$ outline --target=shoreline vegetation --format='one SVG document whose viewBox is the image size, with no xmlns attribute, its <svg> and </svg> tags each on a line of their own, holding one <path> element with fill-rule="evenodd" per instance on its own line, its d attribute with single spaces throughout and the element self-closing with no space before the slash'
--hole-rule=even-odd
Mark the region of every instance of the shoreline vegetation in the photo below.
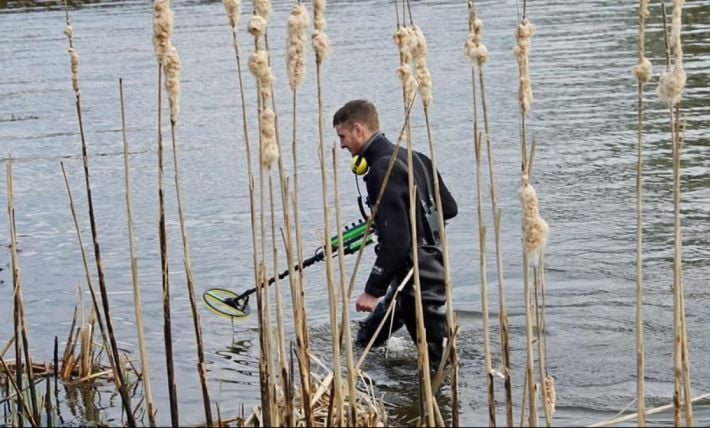
<svg viewBox="0 0 710 428">
<path fill-rule="evenodd" d="M 168 411 L 173 427 L 181 424 L 174 369 L 170 290 L 173 277 L 167 259 L 166 196 L 163 130 L 169 123 L 174 183 L 182 242 L 184 271 L 196 341 L 195 365 L 201 386 L 205 426 L 389 426 L 387 396 L 380 393 L 362 367 L 372 343 L 356 358 L 352 345 L 349 306 L 365 244 L 359 247 L 353 272 L 345 272 L 343 247 L 323 239 L 332 349 L 326 359 L 311 353 L 304 295 L 304 261 L 300 227 L 296 147 L 299 139 L 296 123 L 303 120 L 318 120 L 324 238 L 333 236 L 333 225 L 343 243 L 339 198 L 338 146 L 326 147 L 327 116 L 322 85 L 324 61 L 331 59 L 324 0 L 313 0 L 312 5 L 295 0 L 288 20 L 287 65 L 291 94 L 276 94 L 269 44 L 270 0 L 254 0 L 245 14 L 240 0 L 223 0 L 232 37 L 241 104 L 239 108 L 243 133 L 235 142 L 244 149 L 250 209 L 252 258 L 259 334 L 260 405 L 236 415 L 225 415 L 211 397 L 202 332 L 191 266 L 189 234 L 185 224 L 176 141 L 179 131 L 181 58 L 172 42 L 173 16 L 170 0 L 153 0 L 153 40 L 158 74 L 156 130 L 159 208 L 158 234 L 161 254 L 163 329 L 170 409 L 157 406 L 153 399 L 142 322 L 142 309 L 133 234 L 133 218 L 128 159 L 129 136 L 125 119 L 122 79 L 118 79 L 125 168 L 125 191 L 139 357 L 119 348 L 113 327 L 100 250 L 99 229 L 93 214 L 89 160 L 91 142 L 84 139 L 79 72 L 79 53 L 74 45 L 69 10 L 96 1 L 0 1 L 0 8 L 61 7 L 65 9 L 71 84 L 76 105 L 95 270 L 90 267 L 63 162 L 61 166 L 81 252 L 86 283 L 80 285 L 71 326 L 64 342 L 55 335 L 53 359 L 45 362 L 31 354 L 17 249 L 12 156 L 6 160 L 8 219 L 13 290 L 13 335 L 0 349 L 0 403 L 4 410 L 3 424 L 10 426 L 60 426 L 66 423 L 60 412 L 60 383 L 68 396 L 79 391 L 89 404 L 98 389 L 114 387 L 122 405 L 121 425 L 157 427 L 157 412 L 164 419 Z M 497 205 L 493 155 L 484 71 L 489 52 L 483 41 L 483 11 L 467 0 L 468 37 L 462 43 L 471 68 L 472 137 L 478 231 L 483 348 L 489 425 L 553 426 L 556 401 L 554 374 L 548 366 L 545 325 L 544 255 L 551 226 L 542 216 L 545 208 L 532 184 L 536 142 L 526 134 L 527 113 L 534 107 L 529 65 L 535 28 L 524 0 L 519 11 L 513 56 L 518 66 L 518 95 L 520 118 L 520 187 L 523 275 L 526 342 L 524 367 L 511 367 L 500 227 L 503 212 Z M 643 304 L 643 203 L 643 94 L 653 71 L 644 51 L 644 24 L 649 14 L 647 0 L 639 0 L 638 62 L 632 72 L 638 83 L 637 243 L 636 319 L 637 413 L 598 423 L 605 426 L 633 420 L 644 427 L 648 415 L 672 409 L 675 425 L 693 425 L 693 403 L 708 396 L 692 397 L 682 276 L 680 206 L 680 163 L 685 125 L 680 104 L 686 79 L 682 50 L 682 0 L 673 0 L 670 29 L 662 2 L 667 62 L 658 84 L 658 94 L 669 107 L 669 126 L 673 155 L 675 257 L 673 276 L 674 385 L 672 405 L 646 409 L 644 378 Z M 416 8 L 407 0 L 395 0 L 393 40 L 400 60 L 396 73 L 402 85 L 403 120 L 395 146 L 407 151 L 409 164 L 415 143 L 428 145 L 433 170 L 437 169 L 435 145 L 431 133 L 430 106 L 436 100 L 428 67 L 425 30 L 415 24 Z M 457 339 L 460 329 L 453 307 L 448 250 L 439 192 L 435 195 L 444 256 L 449 328 L 443 360 L 438 368 L 429 369 L 416 263 L 410 274 L 417 292 L 419 416 L 410 422 L 419 426 L 460 426 Z M 317 118 L 298 118 L 296 114 L 300 85 L 309 72 L 305 56 L 309 34 L 316 61 L 311 71 L 317 82 Z M 491 348 L 487 273 L 489 250 L 495 259 L 498 288 L 499 353 Z M 286 336 L 281 276 L 270 277 L 281 271 L 278 252 L 284 251 L 288 266 L 288 283 L 295 337 Z M 294 132 L 288 137 L 279 135 L 276 96 L 291 96 L 293 110 L 289 112 Z M 428 141 L 413 139 L 410 112 L 421 104 Z M 513 403 L 511 376 L 523 374 L 522 403 Z M 450 419 L 445 420 L 436 398 L 443 392 L 450 394 Z M 254 41 L 244 42 L 246 56 L 237 36 L 241 17 Z M 291 139 L 293 158 L 289 169 L 280 154 L 286 137 Z M 365 243 L 383 195 L 379 194 L 365 228 Z M 103 424 L 101 412 L 93 406 L 87 422 Z M 252 77 L 256 83 L 256 94 L 246 95 L 243 82 Z M 491 251 L 486 247 L 487 235 L 492 230 L 496 247 Z M 491 209 L 492 227 L 484 222 L 486 209 Z M 409 184 L 411 201 L 416 191 L 410 171 Z M 91 301 L 85 305 L 83 287 L 90 290 Z M 258 130 L 258 140 L 250 143 L 250 131 Z M 394 155 L 384 179 L 385 187 L 394 161 Z M 493 359 L 502 361 L 502 369 L 493 368 Z M 490 193 L 486 207 L 485 183 Z M 501 408 L 506 419 L 497 421 Z M 245 61 L 251 76 L 241 68 Z M 504 387 L 497 398 L 494 389 Z"/>
</svg>

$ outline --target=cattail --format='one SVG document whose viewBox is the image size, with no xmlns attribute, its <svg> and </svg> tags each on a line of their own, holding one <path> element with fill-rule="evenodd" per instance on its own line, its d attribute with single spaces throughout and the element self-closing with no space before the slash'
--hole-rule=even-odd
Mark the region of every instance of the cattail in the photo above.
<svg viewBox="0 0 710 428">
<path fill-rule="evenodd" d="M 236 27 L 241 11 L 241 0 L 224 0 L 224 5 L 230 24 L 233 28 Z"/>
<path fill-rule="evenodd" d="M 639 54 L 638 63 L 632 68 L 632 74 L 635 79 L 643 84 L 649 81 L 652 75 L 652 64 L 645 56 L 644 47 L 645 49 L 644 36 L 645 30 L 644 26 L 645 18 L 649 16 L 648 4 L 648 0 L 640 0 L 639 11 L 640 20 L 639 37 Z"/>
<path fill-rule="evenodd" d="M 652 73 L 652 65 L 649 59 L 644 56 L 641 58 L 640 62 L 635 65 L 632 70 L 632 73 L 635 79 L 643 83 L 647 82 L 651 79 Z"/>
<path fill-rule="evenodd" d="M 476 15 L 475 8 L 470 8 L 469 19 L 469 24 L 470 32 L 466 40 L 464 50 L 466 55 L 472 63 L 476 64 L 480 67 L 488 60 L 488 51 L 485 45 L 481 41 L 481 36 L 483 27 L 483 23 Z"/>
<path fill-rule="evenodd" d="M 254 12 L 263 18 L 267 21 L 269 20 L 272 10 L 271 2 L 268 0 L 254 0 Z"/>
<path fill-rule="evenodd" d="M 180 78 L 181 62 L 176 49 L 174 46 L 170 45 L 166 58 L 165 69 L 165 87 L 168 94 L 171 113 L 171 122 L 173 123 L 177 122 L 180 106 Z"/>
<path fill-rule="evenodd" d="M 252 73 L 258 80 L 260 91 L 260 95 L 264 98 L 269 98 L 271 95 L 271 88 L 273 81 L 273 76 L 269 62 L 268 52 L 261 50 L 253 53 L 249 59 L 249 68 Z"/>
<path fill-rule="evenodd" d="M 404 26 L 400 26 L 395 32 L 393 36 L 394 41 L 398 48 L 400 53 L 400 64 L 408 64 L 411 59 L 411 52 L 414 46 L 412 44 L 413 39 L 411 31 L 408 27 Z"/>
<path fill-rule="evenodd" d="M 313 0 L 314 16 L 314 29 L 322 31 L 326 31 L 325 30 L 327 24 L 324 15 L 326 4 L 326 0 Z"/>
<path fill-rule="evenodd" d="M 428 50 L 425 36 L 420 28 L 416 24 L 413 28 L 413 34 L 416 41 L 416 45 L 412 51 L 412 55 L 415 66 L 415 75 L 419 85 L 419 90 L 425 107 L 427 107 L 431 104 L 432 98 L 432 81 L 426 59 Z"/>
<path fill-rule="evenodd" d="M 306 30 L 310 22 L 307 10 L 304 4 L 298 3 L 293 7 L 288 20 L 287 61 L 287 69 L 289 80 L 289 84 L 292 90 L 296 90 L 301 84 L 305 76 L 305 66 Z"/>
<path fill-rule="evenodd" d="M 312 37 L 312 43 L 314 50 L 316 54 L 316 59 L 317 63 L 321 63 L 329 56 L 330 52 L 330 42 L 328 37 L 326 33 L 320 30 L 314 30 Z"/>
<path fill-rule="evenodd" d="M 524 114 L 528 112 L 533 100 L 532 90 L 530 81 L 528 65 L 528 56 L 530 40 L 534 32 L 535 27 L 525 18 L 518 26 L 516 30 L 515 35 L 517 42 L 514 52 L 519 66 L 520 77 L 519 84 L 519 101 L 521 109 Z"/>
<path fill-rule="evenodd" d="M 279 159 L 279 152 L 276 139 L 275 118 L 275 114 L 273 110 L 267 108 L 261 113 L 260 127 L 261 141 L 260 139 L 261 149 L 260 147 L 261 162 L 264 167 L 271 169 L 272 165 Z"/>
<path fill-rule="evenodd" d="M 673 0 L 673 8 L 671 32 L 671 38 L 670 43 L 673 49 L 675 56 L 674 66 L 671 70 L 663 72 L 659 79 L 658 95 L 664 101 L 671 104 L 679 103 L 687 78 L 683 65 L 683 54 L 680 35 L 681 31 L 682 22 L 681 22 L 684 0 Z"/>
<path fill-rule="evenodd" d="M 68 52 L 70 56 L 71 66 L 72 82 L 72 86 L 74 91 L 76 95 L 79 95 L 79 82 L 78 78 L 79 64 L 79 59 L 78 54 L 73 47 L 73 29 L 71 25 L 67 24 L 64 30 L 65 35 L 69 38 L 69 45 Z"/>
<path fill-rule="evenodd" d="M 543 387 L 545 391 L 545 405 L 550 415 L 554 414 L 555 412 L 556 395 L 555 390 L 554 379 L 550 376 L 546 376 L 543 382 Z"/>
<path fill-rule="evenodd" d="M 541 254 L 547 242 L 549 227 L 546 221 L 539 214 L 538 200 L 535 190 L 531 184 L 525 183 L 520 190 L 519 193 L 523 208 L 523 234 L 524 248 L 526 252 L 531 259 L 535 260 L 537 255 Z"/>
<path fill-rule="evenodd" d="M 409 105 L 415 94 L 417 87 L 417 81 L 411 73 L 408 65 L 402 65 L 396 69 L 396 73 L 401 82 L 404 89 L 404 98 L 405 105 Z"/>
<path fill-rule="evenodd" d="M 173 13 L 170 7 L 170 0 L 155 0 L 153 6 L 154 13 L 153 26 L 153 44 L 157 59 L 161 65 L 165 65 L 171 41 L 173 22 Z"/>
<path fill-rule="evenodd" d="M 255 14 L 251 16 L 247 29 L 249 33 L 257 39 L 265 34 L 266 30 L 267 20 L 263 17 L 259 15 Z"/>
</svg>

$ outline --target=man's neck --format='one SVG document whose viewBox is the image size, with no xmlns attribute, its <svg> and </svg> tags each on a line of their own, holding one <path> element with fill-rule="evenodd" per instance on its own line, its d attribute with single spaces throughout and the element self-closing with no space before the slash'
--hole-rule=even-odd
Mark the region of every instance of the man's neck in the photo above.
<svg viewBox="0 0 710 428">
<path fill-rule="evenodd" d="M 372 142 L 379 137 L 382 133 L 379 131 L 374 131 L 370 136 L 362 147 L 359 152 L 360 155 L 363 155 Z"/>
</svg>

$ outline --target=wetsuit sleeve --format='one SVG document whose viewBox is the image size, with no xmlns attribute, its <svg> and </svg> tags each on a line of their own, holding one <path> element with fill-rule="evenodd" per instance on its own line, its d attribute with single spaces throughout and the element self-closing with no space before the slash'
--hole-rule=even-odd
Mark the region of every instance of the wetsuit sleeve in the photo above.
<svg viewBox="0 0 710 428">
<path fill-rule="evenodd" d="M 407 172 L 396 163 L 391 174 L 379 208 L 375 218 L 375 226 L 378 237 L 378 250 L 375 262 L 366 284 L 364 291 L 373 296 L 378 297 L 383 296 L 395 275 L 403 269 L 407 260 L 411 245 L 408 214 Z M 371 201 L 376 201 L 384 178 L 387 161 L 381 161 L 374 164 L 367 176 L 367 190 Z"/>
<path fill-rule="evenodd" d="M 458 214 L 458 207 L 456 202 L 443 180 L 440 173 L 437 171 L 442 207 L 443 215 L 445 221 L 454 217 Z"/>
</svg>

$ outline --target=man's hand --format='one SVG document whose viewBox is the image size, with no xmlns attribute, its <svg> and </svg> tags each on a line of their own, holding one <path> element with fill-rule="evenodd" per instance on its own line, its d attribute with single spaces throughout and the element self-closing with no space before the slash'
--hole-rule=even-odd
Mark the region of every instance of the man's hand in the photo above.
<svg viewBox="0 0 710 428">
<path fill-rule="evenodd" d="M 379 298 L 371 295 L 366 292 L 362 292 L 357 298 L 355 307 L 358 312 L 373 312 L 374 309 L 378 302 Z"/>
</svg>

